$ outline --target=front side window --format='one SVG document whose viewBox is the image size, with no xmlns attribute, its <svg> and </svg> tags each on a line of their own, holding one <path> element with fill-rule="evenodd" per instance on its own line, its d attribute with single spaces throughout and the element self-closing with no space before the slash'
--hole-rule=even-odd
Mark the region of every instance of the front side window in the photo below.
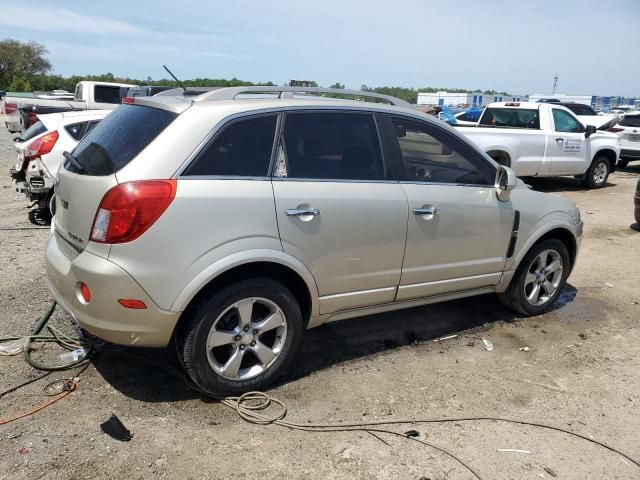
<svg viewBox="0 0 640 480">
<path fill-rule="evenodd" d="M 224 127 L 198 155 L 182 175 L 262 177 L 267 176 L 273 148 L 277 119 L 277 114 L 255 117 L 237 120 Z"/>
<path fill-rule="evenodd" d="M 569 113 L 563 110 L 558 109 L 554 108 L 552 112 L 556 132 L 579 133 L 584 132 L 584 127 Z"/>
<path fill-rule="evenodd" d="M 480 125 L 509 128 L 519 128 L 540 129 L 539 114 L 539 110 L 535 109 L 505 108 L 487 108 L 480 121 Z"/>
<path fill-rule="evenodd" d="M 420 122 L 399 118 L 392 118 L 393 125 L 400 149 L 402 161 L 403 180 L 414 182 L 491 185 L 493 179 L 492 168 L 483 158 L 470 147 L 459 142 L 437 128 Z"/>
<path fill-rule="evenodd" d="M 281 168 L 278 164 L 278 173 L 283 172 L 289 178 L 353 180 L 385 180 L 385 170 L 373 114 L 324 112 L 321 113 L 289 113 L 286 117 L 283 135 L 284 144 L 282 148 L 286 169 Z"/>
</svg>

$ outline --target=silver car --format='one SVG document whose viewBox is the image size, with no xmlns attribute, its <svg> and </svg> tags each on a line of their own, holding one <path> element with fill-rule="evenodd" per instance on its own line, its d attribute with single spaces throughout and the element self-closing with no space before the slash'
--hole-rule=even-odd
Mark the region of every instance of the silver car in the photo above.
<svg viewBox="0 0 640 480">
<path fill-rule="evenodd" d="M 520 315 L 538 315 L 553 305 L 574 265 L 583 229 L 578 207 L 564 198 L 532 191 L 508 168 L 500 166 L 445 123 L 418 111 L 401 100 L 371 93 L 288 87 L 239 87 L 211 91 L 200 95 L 171 91 L 118 107 L 68 154 L 57 178 L 55 216 L 46 249 L 47 282 L 56 300 L 88 331 L 113 343 L 140 346 L 165 346 L 174 341 L 192 381 L 213 394 L 233 394 L 263 388 L 280 376 L 295 356 L 304 330 L 327 322 L 493 292 Z M 359 101 L 322 97 L 326 94 L 359 97 Z"/>
</svg>

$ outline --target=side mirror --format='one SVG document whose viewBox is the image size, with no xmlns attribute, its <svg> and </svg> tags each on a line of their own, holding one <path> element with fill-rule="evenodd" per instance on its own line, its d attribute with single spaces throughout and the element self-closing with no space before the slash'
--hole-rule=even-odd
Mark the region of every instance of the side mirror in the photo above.
<svg viewBox="0 0 640 480">
<path fill-rule="evenodd" d="M 585 138 L 589 138 L 592 134 L 596 133 L 596 127 L 593 125 L 587 125 L 585 129 Z"/>
<path fill-rule="evenodd" d="M 510 168 L 499 164 L 496 174 L 495 186 L 497 198 L 501 201 L 505 202 L 509 200 L 511 192 L 517 185 L 517 178 L 515 172 Z"/>
</svg>

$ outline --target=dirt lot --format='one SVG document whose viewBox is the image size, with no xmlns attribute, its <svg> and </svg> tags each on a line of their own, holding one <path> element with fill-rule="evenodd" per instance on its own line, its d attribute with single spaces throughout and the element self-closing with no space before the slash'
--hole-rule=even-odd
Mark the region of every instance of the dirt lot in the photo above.
<svg viewBox="0 0 640 480">
<path fill-rule="evenodd" d="M 293 372 L 269 393 L 287 403 L 290 420 L 305 423 L 345 422 L 414 417 L 501 416 L 556 425 L 604 441 L 639 459 L 640 455 L 640 320 L 640 234 L 628 228 L 633 221 L 632 194 L 640 168 L 638 163 L 611 176 L 607 188 L 585 192 L 573 178 L 537 180 L 533 187 L 568 197 L 579 203 L 585 223 L 585 235 L 578 261 L 566 292 L 551 313 L 530 319 L 517 319 L 490 295 L 328 325 L 309 332 Z M 113 350 L 99 354 L 81 378 L 77 392 L 31 417 L 0 427 L 0 479 L 132 478 L 137 479 L 174 478 L 188 479 L 217 478 L 471 479 L 472 475 L 445 454 L 398 437 L 360 433 L 315 434 L 245 423 L 229 408 L 196 395 L 161 368 L 163 351 Z M 392 426 L 398 432 L 416 428 L 422 439 L 446 449 L 467 462 L 484 480 L 553 478 L 545 466 L 562 479 L 640 479 L 640 468 L 605 449 L 560 433 L 496 422 L 459 422 L 446 424 Z M 11 192 L 8 170 L 15 157 L 5 128 L 0 128 L 0 335 L 27 333 L 51 298 L 44 284 L 43 246 L 49 230 L 18 229 L 30 227 L 24 202 Z M 69 376 L 63 371 L 0 398 L 0 418 L 9 417 L 48 400 L 41 390 L 50 380 Z M 0 357 L 0 391 L 40 375 L 17 357 Z M 114 412 L 134 434 L 132 442 L 122 443 L 103 434 L 98 426 Z M 492 341 L 496 348 L 488 353 L 481 344 L 482 337 Z M 459 337 L 436 343 L 432 339 L 455 334 Z M 497 449 L 519 449 L 531 453 L 501 452 Z M 126 354 L 142 355 L 149 363 L 134 359 Z"/>
</svg>

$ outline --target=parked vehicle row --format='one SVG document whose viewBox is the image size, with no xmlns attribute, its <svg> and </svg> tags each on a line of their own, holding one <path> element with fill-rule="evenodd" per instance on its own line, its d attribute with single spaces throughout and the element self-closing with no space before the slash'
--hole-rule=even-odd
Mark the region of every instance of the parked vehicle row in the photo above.
<svg viewBox="0 0 640 480">
<path fill-rule="evenodd" d="M 47 282 L 56 300 L 87 330 L 114 343 L 141 346 L 166 346 L 173 338 L 186 371 L 198 386 L 216 395 L 261 389 L 274 381 L 293 360 L 305 329 L 337 320 L 491 292 L 498 293 L 502 301 L 520 315 L 538 315 L 553 306 L 573 267 L 583 233 L 580 212 L 570 200 L 530 190 L 508 166 L 499 165 L 459 131 L 393 97 L 364 92 L 297 87 L 242 87 L 221 89 L 195 96 L 172 94 L 134 98 L 111 113 L 79 142 L 58 171 L 53 224 L 46 248 Z M 324 93 L 370 97 L 391 105 L 317 97 Z"/>
<path fill-rule="evenodd" d="M 604 186 L 610 173 L 615 170 L 620 154 L 619 138 L 613 133 L 598 130 L 592 125 L 584 126 L 569 109 L 557 103 L 507 102 L 495 102 L 485 108 L 477 125 L 458 128 L 460 132 L 470 139 L 497 162 L 512 168 L 518 176 L 564 176 L 569 175 L 579 177 L 588 188 L 597 188 Z"/>
<path fill-rule="evenodd" d="M 41 211 L 38 217 L 43 220 L 50 219 L 53 214 L 55 179 L 59 169 L 64 160 L 63 152 L 73 150 L 79 141 L 97 125 L 110 111 L 106 110 L 86 110 L 40 115 L 38 121 L 30 127 L 19 137 L 14 138 L 18 156 L 15 166 L 10 170 L 13 186 L 17 193 L 22 194 Z"/>
<path fill-rule="evenodd" d="M 128 95 L 129 88 L 138 86 L 130 84 L 88 81 L 80 81 L 76 86 L 73 100 L 68 100 L 67 96 L 61 95 L 50 98 L 7 96 L 3 97 L 0 111 L 6 128 L 12 133 L 24 131 L 36 121 L 36 116 L 42 114 L 53 113 L 76 110 L 111 109 L 122 103 L 122 98 Z"/>
</svg>

